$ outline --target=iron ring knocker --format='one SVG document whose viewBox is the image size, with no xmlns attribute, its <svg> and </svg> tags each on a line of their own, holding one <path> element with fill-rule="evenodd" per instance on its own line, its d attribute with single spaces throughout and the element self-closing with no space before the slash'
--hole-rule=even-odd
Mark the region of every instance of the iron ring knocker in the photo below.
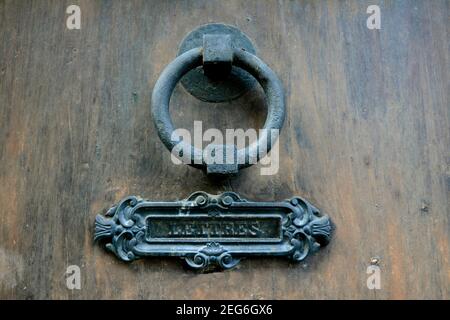
<svg viewBox="0 0 450 320">
<path fill-rule="evenodd" d="M 196 47 L 185 52 L 173 60 L 162 72 L 154 87 L 152 98 L 152 115 L 159 137 L 169 151 L 173 151 L 175 147 L 181 150 L 192 150 L 186 154 L 174 154 L 184 162 L 194 167 L 206 170 L 208 174 L 232 174 L 243 168 L 250 166 L 265 156 L 271 149 L 276 140 L 284 122 L 285 114 L 285 108 L 284 93 L 282 85 L 276 74 L 260 59 L 255 55 L 242 49 L 230 45 L 231 41 L 227 41 L 227 36 L 220 35 L 204 36 L 204 47 Z M 224 153 L 233 152 L 235 163 L 207 163 L 203 156 L 203 151 L 191 145 L 187 145 L 178 137 L 173 137 L 174 128 L 169 111 L 169 104 L 172 93 L 176 85 L 186 73 L 202 65 L 205 72 L 210 74 L 216 72 L 220 73 L 232 65 L 240 68 L 251 74 L 259 83 L 265 92 L 268 108 L 266 120 L 258 140 L 244 148 L 237 150 L 235 145 L 228 145 L 222 146 Z M 210 65 L 210 56 L 206 62 L 204 56 L 210 54 L 211 50 L 215 51 L 211 56 L 219 61 L 214 61 Z M 228 59 L 223 57 L 228 54 Z"/>
</svg>

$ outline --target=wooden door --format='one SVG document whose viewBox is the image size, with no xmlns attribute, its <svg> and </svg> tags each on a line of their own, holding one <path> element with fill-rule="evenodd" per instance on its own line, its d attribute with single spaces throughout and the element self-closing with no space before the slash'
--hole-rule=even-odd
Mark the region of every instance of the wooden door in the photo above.
<svg viewBox="0 0 450 320">
<path fill-rule="evenodd" d="M 108 298 L 199 299 L 228 298 L 245 299 L 346 298 L 355 299 L 450 298 L 450 276 L 449 259 L 450 169 L 449 46 L 449 1 L 219 1 L 19 1 L 7 0 L 0 3 L 0 298 Z M 223 22 L 238 27 L 251 38 L 260 57 L 278 74 L 286 90 L 287 116 L 280 140 L 280 169 L 276 175 L 260 176 L 259 165 L 241 171 L 237 177 L 216 183 L 194 168 L 174 165 L 156 133 L 150 114 L 151 91 L 163 68 L 175 58 L 180 41 L 192 29 L 209 22 Z M 198 190 L 216 194 L 230 189 L 251 200 L 282 200 L 297 194 L 309 200 L 332 218 L 335 228 L 331 244 L 299 265 L 280 258 L 246 259 L 234 270 L 204 274 L 185 270 L 179 258 L 146 258 L 127 265 L 93 242 L 94 217 L 128 194 L 155 200 L 179 200 Z M 227 128 L 261 128 L 266 114 L 263 96 L 255 90 L 230 103 L 214 104 L 199 101 L 178 86 L 171 101 L 171 113 L 177 127 L 192 128 L 193 120 L 202 120 L 206 127 Z M 81 9 L 81 30 L 68 30 L 66 7 L 76 3 Z M 81 289 L 69 290 L 65 284 L 69 265 L 81 267 Z M 381 289 L 370 290 L 367 285 L 367 269 L 371 262 L 380 266 Z M 381 11 L 381 29 L 369 29 L 367 7 L 376 3 Z"/>
</svg>

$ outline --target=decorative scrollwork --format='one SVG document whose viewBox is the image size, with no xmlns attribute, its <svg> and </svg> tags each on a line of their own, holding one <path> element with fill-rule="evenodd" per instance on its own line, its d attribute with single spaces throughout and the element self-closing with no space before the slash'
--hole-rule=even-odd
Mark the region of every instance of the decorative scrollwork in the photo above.
<svg viewBox="0 0 450 320">
<path fill-rule="evenodd" d="M 195 269 L 206 269 L 212 265 L 216 265 L 224 269 L 228 269 L 232 268 L 237 265 L 240 261 L 240 259 L 233 258 L 231 254 L 227 252 L 227 251 L 223 246 L 216 242 L 210 242 L 212 243 L 207 243 L 207 245 L 199 250 L 199 252 L 191 256 L 185 257 L 187 264 L 191 267 Z"/>
<path fill-rule="evenodd" d="M 325 215 L 321 217 L 319 210 L 305 200 L 299 197 L 295 197 L 290 200 L 290 205 L 295 206 L 283 227 L 284 235 L 292 246 L 290 257 L 295 261 L 302 261 L 311 253 L 316 252 L 320 247 L 328 244 L 330 240 L 332 227 L 329 217 Z"/>
<path fill-rule="evenodd" d="M 116 206 L 114 206 L 107 211 L 106 216 L 112 217 L 112 219 L 107 219 L 100 215 L 96 215 L 94 241 L 105 241 L 109 240 L 110 242 L 106 244 L 106 248 L 112 252 L 123 261 L 131 261 L 137 258 L 135 253 L 133 250 L 139 239 L 144 236 L 145 226 L 135 226 L 135 217 L 133 217 L 133 208 L 142 200 L 136 197 L 129 197 L 124 199 Z"/>
<path fill-rule="evenodd" d="M 149 202 L 136 197 L 127 197 L 106 212 L 105 216 L 96 215 L 94 240 L 106 243 L 106 247 L 123 261 L 132 261 L 143 256 L 178 256 L 185 259 L 188 265 L 195 269 L 207 269 L 213 267 L 228 269 L 235 267 L 243 257 L 250 255 L 285 255 L 296 261 L 301 261 L 330 241 L 332 225 L 327 215 L 321 216 L 318 209 L 302 198 L 297 197 L 281 202 L 251 202 L 241 198 L 236 193 L 226 192 L 220 195 L 211 195 L 200 191 L 194 193 L 186 199 L 178 202 Z M 162 229 L 152 230 L 153 224 Z M 202 228 L 213 228 L 205 233 Z"/>
</svg>

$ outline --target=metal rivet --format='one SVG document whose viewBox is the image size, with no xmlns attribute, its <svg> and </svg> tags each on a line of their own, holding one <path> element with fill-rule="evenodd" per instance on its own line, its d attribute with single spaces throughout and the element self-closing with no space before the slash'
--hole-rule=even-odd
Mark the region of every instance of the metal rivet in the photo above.
<svg viewBox="0 0 450 320">
<path fill-rule="evenodd" d="M 372 257 L 370 260 L 370 264 L 373 265 L 379 265 L 380 259 L 379 257 Z"/>
</svg>

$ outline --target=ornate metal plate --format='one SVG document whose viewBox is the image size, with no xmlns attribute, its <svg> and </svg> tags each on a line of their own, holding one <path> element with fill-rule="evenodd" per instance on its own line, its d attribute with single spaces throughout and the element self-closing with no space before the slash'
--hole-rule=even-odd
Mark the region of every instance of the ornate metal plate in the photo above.
<svg viewBox="0 0 450 320">
<path fill-rule="evenodd" d="M 304 199 L 297 197 L 281 202 L 252 202 L 241 198 L 236 193 L 228 192 L 215 196 L 200 191 L 194 193 L 185 200 L 172 202 L 159 202 L 145 201 L 134 196 L 123 199 L 119 204 L 108 210 L 105 217 L 97 214 L 95 225 L 95 240 L 106 241 L 106 247 L 122 260 L 131 261 L 143 256 L 176 256 L 184 258 L 189 266 L 195 269 L 204 269 L 213 266 L 228 269 L 236 266 L 243 257 L 254 256 L 286 256 L 299 262 L 329 242 L 331 230 L 331 220 L 325 215 L 321 216 L 318 210 Z"/>
</svg>

